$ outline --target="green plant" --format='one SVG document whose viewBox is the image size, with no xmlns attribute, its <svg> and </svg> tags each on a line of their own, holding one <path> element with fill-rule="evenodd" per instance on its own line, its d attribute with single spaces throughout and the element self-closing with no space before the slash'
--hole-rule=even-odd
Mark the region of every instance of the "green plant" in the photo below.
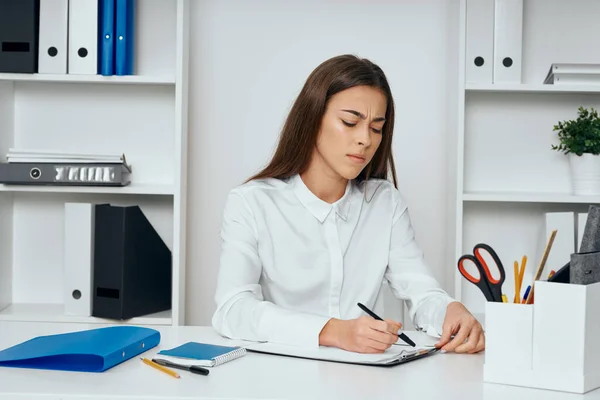
<svg viewBox="0 0 600 400">
<path fill-rule="evenodd" d="M 552 149 L 562 152 L 566 154 L 573 153 L 579 156 L 585 153 L 590 153 L 596 155 L 600 154 L 600 118 L 597 111 L 593 108 L 587 109 L 580 107 L 578 109 L 578 118 L 574 120 L 562 121 L 555 125 L 553 130 L 558 131 L 559 145 L 552 145 Z"/>
</svg>

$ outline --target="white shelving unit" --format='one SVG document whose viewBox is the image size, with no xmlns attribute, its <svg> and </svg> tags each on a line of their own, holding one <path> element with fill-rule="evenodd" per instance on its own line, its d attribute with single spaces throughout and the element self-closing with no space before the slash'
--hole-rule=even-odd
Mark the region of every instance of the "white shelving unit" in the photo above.
<svg viewBox="0 0 600 400">
<path fill-rule="evenodd" d="M 167 85 L 176 85 L 176 80 L 175 76 L 168 75 L 160 76 L 141 76 L 137 75 L 125 76 L 79 75 L 28 74 L 10 73 L 0 73 L 0 81 L 7 81 L 18 82 L 22 81 L 29 82 L 47 82 L 70 83 L 85 83 L 114 84 Z"/>
<path fill-rule="evenodd" d="M 538 93 L 542 94 L 563 93 L 600 93 L 600 89 L 599 85 L 558 85 L 536 84 L 485 84 L 481 84 L 465 83 L 465 91 L 468 93 L 480 92 L 495 93 Z"/>
<path fill-rule="evenodd" d="M 12 147 L 73 151 L 94 153 L 111 152 L 124 153 L 133 170 L 131 186 L 121 187 L 0 186 L 0 320 L 101 323 L 112 322 L 143 324 L 183 325 L 185 312 L 185 273 L 187 156 L 189 0 L 144 0 L 136 3 L 135 75 L 126 76 L 23 74 L 0 73 L 0 157 Z M 73 201 L 139 205 L 142 210 L 172 252 L 172 310 L 123 321 L 115 321 L 89 317 L 65 316 L 63 306 L 63 263 L 64 203 Z"/>
<path fill-rule="evenodd" d="M 522 52 L 522 84 L 480 83 L 466 83 L 466 0 L 460 1 L 458 73 L 456 114 L 452 115 L 454 128 L 451 144 L 456 150 L 450 160 L 450 187 L 455 189 L 450 199 L 449 250 L 448 262 L 454 281 L 454 295 L 478 316 L 485 312 L 485 299 L 477 287 L 464 279 L 458 271 L 457 261 L 462 254 L 471 253 L 474 245 L 483 241 L 495 248 L 504 265 L 507 274 L 503 289 L 511 302 L 514 295 L 513 263 L 524 255 L 528 257 L 523 289 L 530 283 L 539 264 L 547 238 L 544 234 L 544 213 L 556 211 L 587 212 L 589 204 L 600 204 L 600 196 L 573 196 L 571 187 L 567 157 L 551 149 L 551 144 L 558 144 L 558 138 L 552 127 L 559 121 L 576 118 L 578 106 L 600 108 L 600 85 L 544 85 L 543 81 L 552 62 L 600 62 L 600 53 L 592 51 L 600 30 L 597 25 L 588 24 L 600 10 L 600 4 L 591 0 L 577 0 L 573 2 L 533 0 L 524 0 Z M 563 266 L 546 265 L 545 273 Z"/>
</svg>

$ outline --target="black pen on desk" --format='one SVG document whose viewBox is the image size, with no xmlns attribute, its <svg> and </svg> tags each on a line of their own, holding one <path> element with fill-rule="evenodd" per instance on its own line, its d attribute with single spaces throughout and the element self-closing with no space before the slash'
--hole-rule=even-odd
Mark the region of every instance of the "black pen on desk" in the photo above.
<svg viewBox="0 0 600 400">
<path fill-rule="evenodd" d="M 193 373 L 203 375 L 209 375 L 209 369 L 200 366 L 190 365 L 191 366 L 185 365 L 177 364 L 164 359 L 152 359 L 152 361 L 162 366 L 186 370 Z"/>
<path fill-rule="evenodd" d="M 358 307 L 360 308 L 372 317 L 377 320 L 383 321 L 383 319 L 378 316 L 361 303 L 357 303 Z M 417 346 L 414 342 L 403 333 L 399 333 L 401 334 L 398 334 L 398 337 L 413 347 Z"/>
</svg>

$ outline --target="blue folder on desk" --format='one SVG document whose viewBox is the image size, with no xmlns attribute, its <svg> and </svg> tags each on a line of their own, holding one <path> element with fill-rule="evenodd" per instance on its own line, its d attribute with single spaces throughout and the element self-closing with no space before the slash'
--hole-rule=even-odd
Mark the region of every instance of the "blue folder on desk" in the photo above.
<svg viewBox="0 0 600 400">
<path fill-rule="evenodd" d="M 82 331 L 36 337 L 24 342 L 0 351 L 0 366 L 9 367 L 73 371 L 92 372 L 102 372 L 138 355 L 158 345 L 160 341 L 160 332 L 146 327 L 125 326 L 106 327 Z"/>
</svg>

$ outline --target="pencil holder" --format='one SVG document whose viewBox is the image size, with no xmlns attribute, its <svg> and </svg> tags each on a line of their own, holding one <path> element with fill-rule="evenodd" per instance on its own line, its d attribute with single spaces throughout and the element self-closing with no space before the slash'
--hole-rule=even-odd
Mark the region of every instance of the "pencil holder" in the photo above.
<svg viewBox="0 0 600 400">
<path fill-rule="evenodd" d="M 534 304 L 486 303 L 486 343 L 484 373 L 484 381 L 488 382 L 577 393 L 584 393 L 600 387 L 600 314 L 594 310 L 600 303 L 600 283 L 584 285 L 537 281 L 534 286 Z"/>
<path fill-rule="evenodd" d="M 533 332 L 533 305 L 493 302 L 488 302 L 486 306 L 486 346 L 485 357 L 486 365 L 492 365 L 497 368 L 522 370 L 531 368 L 532 358 L 532 349 L 531 340 Z"/>
</svg>

